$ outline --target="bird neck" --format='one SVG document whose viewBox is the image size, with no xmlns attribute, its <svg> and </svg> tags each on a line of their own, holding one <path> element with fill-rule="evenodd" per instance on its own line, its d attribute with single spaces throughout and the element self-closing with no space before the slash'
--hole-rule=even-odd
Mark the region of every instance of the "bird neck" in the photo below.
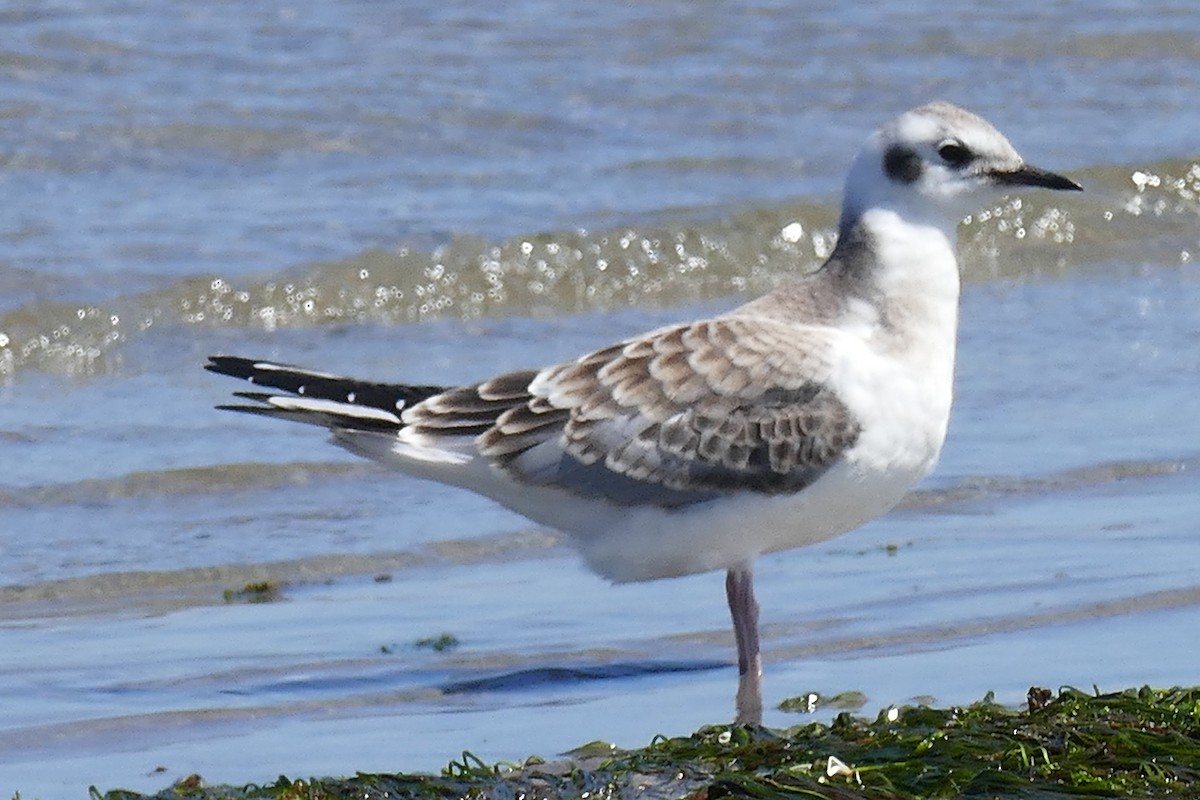
<svg viewBox="0 0 1200 800">
<path fill-rule="evenodd" d="M 881 347 L 912 352 L 925 351 L 928 356 L 941 361 L 948 356 L 951 364 L 956 335 L 960 284 L 955 247 L 955 225 L 922 220 L 914 222 L 911 217 L 886 208 L 875 208 L 850 221 L 840 233 L 838 244 L 828 264 L 833 279 L 843 283 L 845 294 L 859 301 L 845 306 L 843 323 L 857 328 Z"/>
<path fill-rule="evenodd" d="M 844 220 L 837 245 L 830 261 L 833 268 L 842 273 L 841 277 L 860 284 L 859 295 L 866 299 L 915 301 L 923 298 L 932 302 L 957 305 L 960 285 L 955 245 L 956 224 L 922 219 L 915 220 L 888 208 L 875 208 L 852 220 Z"/>
</svg>

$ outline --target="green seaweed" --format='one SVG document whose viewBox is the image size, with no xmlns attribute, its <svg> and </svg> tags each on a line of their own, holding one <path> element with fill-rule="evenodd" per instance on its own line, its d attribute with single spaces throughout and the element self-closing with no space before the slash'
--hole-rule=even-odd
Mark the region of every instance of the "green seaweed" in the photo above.
<svg viewBox="0 0 1200 800">
<path fill-rule="evenodd" d="M 282 598 L 282 584 L 272 581 L 263 581 L 246 584 L 241 590 L 226 589 L 223 593 L 223 598 L 226 603 L 266 603 L 278 601 Z"/>
<path fill-rule="evenodd" d="M 790 712 L 811 713 L 819 709 L 832 709 L 852 711 L 860 710 L 869 700 L 864 693 L 857 691 L 847 691 L 828 696 L 815 692 L 811 692 L 782 701 L 777 708 L 783 711 Z"/>
<path fill-rule="evenodd" d="M 1027 708 L 1014 709 L 995 703 L 992 694 L 967 707 L 936 708 L 913 706 L 885 710 L 872 720 L 842 712 L 830 723 L 811 723 L 782 730 L 728 726 L 709 726 L 688 737 L 659 737 L 640 750 L 620 750 L 604 743 L 588 744 L 556 763 L 534 758 L 520 764 L 488 764 L 466 752 L 438 775 L 360 774 L 350 778 L 292 780 L 285 777 L 266 785 L 207 787 L 195 776 L 152 796 L 156 800 L 243 800 L 247 798 L 326 800 L 386 798 L 472 798 L 645 797 L 708 800 L 719 798 L 1011 798 L 1015 800 L 1065 800 L 1069 798 L 1200 798 L 1200 688 L 1134 689 L 1108 694 L 1091 694 L 1067 687 L 1055 695 L 1031 688 Z M 92 789 L 93 800 L 147 800 L 147 796 L 119 789 L 102 794 Z"/>
<path fill-rule="evenodd" d="M 443 652 L 457 648 L 460 644 L 460 640 L 452 634 L 444 632 L 435 637 L 429 637 L 420 639 L 415 642 L 414 646 L 419 649 L 431 649 L 437 652 Z"/>
</svg>

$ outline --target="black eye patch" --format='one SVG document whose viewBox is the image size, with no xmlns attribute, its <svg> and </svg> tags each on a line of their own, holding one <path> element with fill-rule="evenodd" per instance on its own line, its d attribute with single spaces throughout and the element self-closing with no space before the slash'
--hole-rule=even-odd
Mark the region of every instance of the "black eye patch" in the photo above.
<svg viewBox="0 0 1200 800">
<path fill-rule="evenodd" d="M 923 168 L 921 160 L 918 154 L 912 150 L 901 145 L 892 145 L 886 150 L 883 160 L 883 166 L 885 174 L 894 181 L 904 184 L 910 184 L 914 182 L 921 176 Z"/>
<path fill-rule="evenodd" d="M 952 141 L 948 141 L 939 146 L 937 153 L 947 165 L 953 168 L 960 168 L 965 166 L 971 162 L 974 158 L 974 154 L 967 148 L 958 142 Z"/>
</svg>

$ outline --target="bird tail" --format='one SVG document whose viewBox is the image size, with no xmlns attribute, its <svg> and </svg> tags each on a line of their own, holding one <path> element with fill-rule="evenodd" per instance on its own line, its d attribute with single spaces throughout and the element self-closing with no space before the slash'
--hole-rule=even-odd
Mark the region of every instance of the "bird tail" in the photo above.
<svg viewBox="0 0 1200 800">
<path fill-rule="evenodd" d="M 313 371 L 274 362 L 224 355 L 211 357 L 205 368 L 211 372 L 245 380 L 256 386 L 281 392 L 234 392 L 235 396 L 251 402 L 220 405 L 216 408 L 318 425 L 334 431 L 396 432 L 404 426 L 400 415 L 403 409 L 446 390 L 441 386 L 380 383 L 359 380 Z"/>
</svg>

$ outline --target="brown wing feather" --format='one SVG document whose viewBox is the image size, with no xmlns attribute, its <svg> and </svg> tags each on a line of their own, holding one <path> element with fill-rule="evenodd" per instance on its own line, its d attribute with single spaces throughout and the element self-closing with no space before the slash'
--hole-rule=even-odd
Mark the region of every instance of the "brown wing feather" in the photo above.
<svg viewBox="0 0 1200 800">
<path fill-rule="evenodd" d="M 436 395 L 404 411 L 404 423 L 422 432 L 476 436 L 478 451 L 526 480 L 558 485 L 571 491 L 625 501 L 674 505 L 741 489 L 772 493 L 795 491 L 813 482 L 855 442 L 861 428 L 828 384 L 827 342 L 819 332 L 764 320 L 731 316 L 666 329 L 591 353 L 578 360 L 541 371 L 519 371 Z M 673 490 L 676 501 L 650 485 Z"/>
<path fill-rule="evenodd" d="M 773 322 L 731 316 L 672 328 L 597 351 L 576 361 L 542 371 L 514 373 L 492 380 L 510 388 L 493 399 L 483 384 L 435 397 L 405 413 L 405 422 L 432 429 L 453 429 L 454 422 L 437 420 L 440 414 L 466 413 L 479 424 L 477 445 L 483 456 L 496 459 L 524 478 L 557 484 L 576 492 L 628 497 L 630 481 L 654 484 L 694 496 L 746 488 L 767 493 L 794 491 L 812 482 L 858 439 L 859 426 L 843 402 L 829 389 L 825 341 L 820 333 Z M 536 459 L 531 449 L 547 443 L 554 444 L 549 463 L 542 447 Z M 494 424 L 481 429 L 489 412 Z"/>
<path fill-rule="evenodd" d="M 430 397 L 406 410 L 403 415 L 403 423 L 410 428 L 435 434 L 484 435 L 494 429 L 508 411 L 525 407 L 532 399 L 527 387 L 537 374 L 534 369 L 503 374 L 478 384 L 455 388 Z"/>
</svg>

